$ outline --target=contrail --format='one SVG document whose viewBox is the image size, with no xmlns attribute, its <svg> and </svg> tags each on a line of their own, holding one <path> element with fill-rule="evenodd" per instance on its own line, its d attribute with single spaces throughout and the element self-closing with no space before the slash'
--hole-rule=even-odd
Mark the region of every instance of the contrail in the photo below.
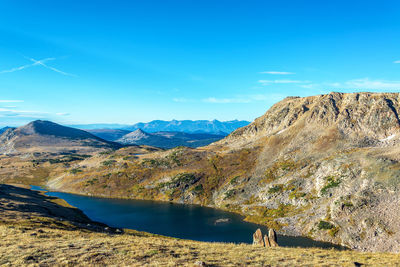
<svg viewBox="0 0 400 267">
<path fill-rule="evenodd" d="M 36 63 L 24 65 L 19 67 L 17 67 L 7 70 L 0 71 L 0 75 L 2 73 L 11 73 L 17 71 L 18 71 L 34 66 L 39 65 L 39 62 L 36 62 Z M 45 62 L 50 61 L 56 59 L 54 58 L 46 58 L 39 61 L 41 62 Z"/>
<path fill-rule="evenodd" d="M 74 76 L 75 78 L 75 75 L 68 73 L 64 72 L 53 67 L 49 66 L 43 63 L 49 60 L 36 60 L 32 58 L 27 58 L 30 60 L 35 63 L 32 64 L 39 65 L 40 65 L 44 67 L 49 69 L 66 76 Z M 53 60 L 55 58 L 49 58 Z"/>
<path fill-rule="evenodd" d="M 30 67 L 37 66 L 39 65 L 44 67 L 61 74 L 67 76 L 71 76 L 76 77 L 76 75 L 64 72 L 53 67 L 49 66 L 46 64 L 44 63 L 46 62 L 55 60 L 57 58 L 45 58 L 40 60 L 36 60 L 32 58 L 26 57 L 25 58 L 33 62 L 32 64 L 29 64 L 21 66 L 6 70 L 0 71 L 0 74 L 16 72 L 14 71 L 20 71 Z"/>
</svg>

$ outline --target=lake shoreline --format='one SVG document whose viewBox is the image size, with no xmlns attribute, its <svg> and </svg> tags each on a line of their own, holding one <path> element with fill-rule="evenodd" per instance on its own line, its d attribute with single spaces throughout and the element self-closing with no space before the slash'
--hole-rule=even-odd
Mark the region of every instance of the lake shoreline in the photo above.
<svg viewBox="0 0 400 267">
<path fill-rule="evenodd" d="M 102 199 L 108 201 L 138 201 L 149 204 L 159 206 L 170 204 L 169 206 L 174 207 L 180 207 L 184 209 L 190 208 L 195 209 L 208 209 L 211 211 L 219 213 L 226 214 L 235 218 L 235 222 L 238 223 L 236 218 L 240 218 L 241 224 L 248 224 L 252 226 L 254 230 L 255 226 L 262 228 L 266 231 L 266 226 L 246 221 L 243 215 L 235 212 L 214 207 L 206 206 L 198 204 L 192 204 L 178 203 L 171 201 L 165 201 L 146 199 L 118 198 L 114 197 L 110 198 L 109 197 L 88 195 L 83 194 L 79 194 L 63 191 L 54 191 L 50 188 L 34 186 L 33 185 L 33 190 L 43 190 L 49 193 L 69 194 L 73 195 L 93 199 L 91 200 Z M 344 247 L 330 243 L 326 242 L 317 241 L 306 237 L 300 236 L 294 236 L 282 234 L 279 234 L 278 238 L 280 239 L 287 240 L 292 239 L 307 240 L 303 242 L 310 242 L 315 245 L 304 246 L 309 247 L 334 248 L 340 250 L 349 249 Z M 127 229 L 131 229 L 143 231 L 166 236 L 164 235 L 170 236 L 174 238 L 179 238 L 188 239 L 185 237 L 173 236 L 163 233 L 156 233 L 148 230 L 142 229 L 132 226 Z M 194 239 L 189 237 L 190 240 L 194 240 L 206 242 L 222 242 L 220 241 Z M 253 232 L 248 232 L 248 241 L 242 243 L 251 243 L 251 236 Z M 113 227 L 126 228 L 128 227 L 118 225 L 113 225 Z M 217 224 L 217 220 L 226 219 L 222 217 L 217 219 L 213 223 Z M 284 244 L 284 246 L 295 247 L 290 245 Z M 70 203 L 66 200 L 70 204 L 74 206 L 78 206 Z M 96 222 L 100 220 L 96 218 Z M 76 208 L 81 209 L 80 206 Z M 56 197 L 63 198 L 58 196 Z M 109 223 L 103 222 L 107 224 Z"/>
</svg>

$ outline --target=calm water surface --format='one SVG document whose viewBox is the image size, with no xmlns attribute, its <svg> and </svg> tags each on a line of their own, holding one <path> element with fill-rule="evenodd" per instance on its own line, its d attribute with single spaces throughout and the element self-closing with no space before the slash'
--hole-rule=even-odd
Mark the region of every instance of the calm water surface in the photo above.
<svg viewBox="0 0 400 267">
<path fill-rule="evenodd" d="M 258 227 L 265 233 L 267 232 L 267 228 L 263 226 L 243 221 L 243 217 L 237 214 L 196 205 L 183 204 L 155 201 L 118 199 L 91 197 L 59 192 L 50 192 L 45 193 L 48 195 L 60 198 L 83 211 L 90 219 L 103 223 L 113 227 L 133 229 L 173 237 L 202 241 L 220 242 L 251 243 L 253 234 Z M 284 236 L 278 235 L 278 242 L 281 246 L 300 247 L 320 247 L 324 248 L 339 247 L 328 243 L 318 242 L 307 238 Z M 44 190 L 39 186 L 31 186 L 35 190 Z"/>
</svg>

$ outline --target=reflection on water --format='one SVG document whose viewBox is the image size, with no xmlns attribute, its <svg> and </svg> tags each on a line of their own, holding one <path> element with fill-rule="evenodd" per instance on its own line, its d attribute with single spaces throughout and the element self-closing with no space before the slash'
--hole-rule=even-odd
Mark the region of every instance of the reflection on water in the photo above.
<svg viewBox="0 0 400 267">
<path fill-rule="evenodd" d="M 258 227 L 265 233 L 267 232 L 267 228 L 253 223 L 244 222 L 242 216 L 228 212 L 196 205 L 182 204 L 154 201 L 116 199 L 91 197 L 59 192 L 48 192 L 47 195 L 61 198 L 65 200 L 70 204 L 80 209 L 91 219 L 95 221 L 101 222 L 113 227 L 126 228 L 185 239 L 204 241 L 220 242 L 251 243 L 253 234 Z M 281 246 L 302 247 L 321 247 L 325 248 L 338 247 L 328 243 L 317 242 L 307 238 L 283 236 L 278 235 L 278 242 Z M 37 186 L 31 186 L 35 190 L 43 190 Z"/>
</svg>

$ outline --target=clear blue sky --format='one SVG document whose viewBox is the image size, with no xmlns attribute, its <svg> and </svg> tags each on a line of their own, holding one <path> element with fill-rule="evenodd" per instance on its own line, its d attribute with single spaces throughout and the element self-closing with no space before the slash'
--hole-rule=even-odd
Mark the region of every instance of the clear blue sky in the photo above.
<svg viewBox="0 0 400 267">
<path fill-rule="evenodd" d="M 251 120 L 263 114 L 272 104 L 289 95 L 307 96 L 334 91 L 350 92 L 359 91 L 398 91 L 400 84 L 400 1 L 303 1 L 167 0 L 108 1 L 42 0 L 1 0 L 0 8 L 0 125 L 18 125 L 37 118 L 48 119 L 62 123 L 133 123 L 158 119 L 217 119 L 221 120 L 242 119 Z"/>
</svg>

